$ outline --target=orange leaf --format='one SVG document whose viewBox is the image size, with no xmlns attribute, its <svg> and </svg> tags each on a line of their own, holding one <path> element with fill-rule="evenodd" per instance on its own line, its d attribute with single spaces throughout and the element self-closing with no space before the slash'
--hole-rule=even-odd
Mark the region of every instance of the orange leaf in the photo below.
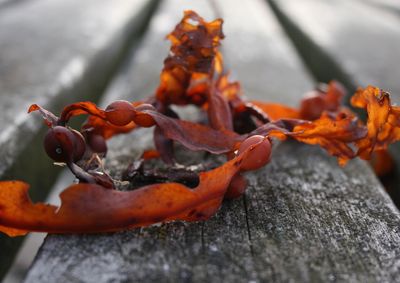
<svg viewBox="0 0 400 283">
<path fill-rule="evenodd" d="M 359 156 L 364 159 L 371 159 L 371 154 L 375 151 L 386 150 L 389 144 L 400 140 L 400 108 L 391 105 L 390 95 L 377 87 L 369 86 L 365 89 L 358 89 L 354 96 L 352 97 L 351 102 L 354 107 L 362 108 L 366 110 L 368 115 L 367 125 L 368 135 L 364 138 L 357 142 Z"/>
<path fill-rule="evenodd" d="M 266 103 L 259 101 L 249 101 L 253 104 L 265 112 L 272 121 L 275 121 L 281 119 L 299 119 L 300 117 L 298 110 L 281 104 L 273 103 Z"/>
<path fill-rule="evenodd" d="M 57 233 L 74 233 L 114 231 L 141 226 L 145 226 L 155 223 L 176 220 L 194 221 L 207 219 L 217 211 L 233 176 L 239 171 L 242 161 L 258 145 L 254 145 L 240 155 L 213 170 L 199 174 L 199 184 L 194 190 L 177 183 L 169 183 L 149 185 L 132 191 L 119 191 L 106 189 L 98 185 L 90 184 L 79 184 L 70 186 L 60 194 L 61 206 L 57 207 L 40 203 L 33 204 L 28 195 L 28 184 L 18 181 L 0 181 L 0 230 L 10 236 L 21 235 L 30 231 Z"/>
</svg>

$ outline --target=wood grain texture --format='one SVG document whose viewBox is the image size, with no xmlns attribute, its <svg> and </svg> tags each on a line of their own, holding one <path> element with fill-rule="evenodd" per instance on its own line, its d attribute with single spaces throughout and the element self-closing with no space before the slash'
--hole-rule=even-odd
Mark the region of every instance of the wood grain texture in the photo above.
<svg viewBox="0 0 400 283">
<path fill-rule="evenodd" d="M 208 221 L 196 223 L 173 223 L 111 234 L 89 235 L 51 235 L 47 237 L 27 277 L 25 282 L 255 282 L 286 282 L 333 281 L 374 282 L 395 281 L 400 269 L 399 214 L 366 163 L 356 160 L 344 168 L 340 168 L 335 161 L 317 148 L 289 142 L 275 146 L 271 163 L 256 173 L 248 174 L 250 185 L 245 197 L 232 201 L 225 201 L 220 211 Z M 165 52 L 160 51 L 159 39 L 170 29 L 180 16 L 182 8 L 194 8 L 208 19 L 213 17 L 212 7 L 200 6 L 198 1 L 183 1 L 173 0 L 164 2 L 155 16 L 143 43 L 110 87 L 103 104 L 119 98 L 127 99 L 146 96 L 153 91 L 158 81 L 158 74 Z M 261 79 L 253 80 L 251 60 L 259 60 L 268 66 L 268 62 L 273 62 L 275 54 L 267 52 L 256 57 L 240 59 L 246 64 L 246 70 L 232 60 L 241 50 L 255 44 L 264 45 L 275 31 L 275 44 L 285 46 L 287 42 L 281 30 L 261 1 L 250 1 L 240 9 L 227 9 L 228 13 L 224 17 L 227 23 L 226 36 L 230 36 L 228 25 L 229 20 L 234 18 L 246 25 L 258 24 L 272 28 L 264 33 L 262 29 L 244 36 L 245 40 L 238 40 L 240 47 L 226 44 L 224 50 L 231 58 L 227 57 L 228 64 L 240 69 L 237 73 L 245 73 L 243 85 L 252 93 L 262 95 L 263 99 L 268 99 L 270 85 L 278 85 L 279 77 L 267 75 L 269 71 L 261 63 L 257 65 L 257 72 L 264 72 Z M 145 148 L 152 143 L 149 131 L 142 130 L 127 136 L 118 137 L 110 142 L 110 154 L 106 165 L 115 176 Z M 289 59 L 282 61 L 281 71 L 285 72 L 285 63 L 290 77 L 280 75 L 283 93 L 295 105 L 300 90 L 305 91 L 311 83 L 288 45 L 276 53 L 283 51 Z M 257 11 L 250 15 L 246 11 Z M 241 27 L 245 31 L 251 28 Z M 265 89 L 265 94 L 258 94 Z"/>
</svg>

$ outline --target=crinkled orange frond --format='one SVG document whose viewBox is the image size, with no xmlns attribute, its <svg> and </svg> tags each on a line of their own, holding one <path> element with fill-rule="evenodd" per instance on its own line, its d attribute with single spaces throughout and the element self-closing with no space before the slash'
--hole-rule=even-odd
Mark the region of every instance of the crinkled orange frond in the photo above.
<svg viewBox="0 0 400 283">
<path fill-rule="evenodd" d="M 340 114 L 332 118 L 328 113 L 324 113 L 319 119 L 311 122 L 301 124 L 294 127 L 293 131 L 290 135 L 295 139 L 304 143 L 319 145 L 328 151 L 332 155 L 337 157 L 341 165 L 343 165 L 349 160 L 355 157 L 356 155 L 351 146 L 354 143 L 363 138 L 366 134 L 366 128 L 359 123 L 358 119 L 353 116 L 348 116 L 344 114 Z"/>
<path fill-rule="evenodd" d="M 221 40 L 224 36 L 222 32 L 222 20 L 218 19 L 211 22 L 207 22 L 193 11 L 185 11 L 183 19 L 167 37 L 171 42 L 170 54 L 165 60 L 163 69 L 160 78 L 160 86 L 158 87 L 156 96 L 158 100 L 165 104 L 176 104 L 199 103 L 199 97 L 193 97 L 187 94 L 188 88 L 194 84 L 201 83 L 205 80 L 212 77 L 215 71 L 218 73 L 222 72 L 222 57 L 217 48 L 220 44 Z"/>
<path fill-rule="evenodd" d="M 371 159 L 371 154 L 375 151 L 387 149 L 388 145 L 397 141 L 400 140 L 400 108 L 395 106 L 391 105 L 390 97 L 388 93 L 374 86 L 369 86 L 365 89 L 359 88 L 351 100 L 351 104 L 355 107 L 366 109 L 368 117 L 367 124 L 368 133 L 366 137 L 357 142 L 359 156 L 364 159 Z"/>
</svg>

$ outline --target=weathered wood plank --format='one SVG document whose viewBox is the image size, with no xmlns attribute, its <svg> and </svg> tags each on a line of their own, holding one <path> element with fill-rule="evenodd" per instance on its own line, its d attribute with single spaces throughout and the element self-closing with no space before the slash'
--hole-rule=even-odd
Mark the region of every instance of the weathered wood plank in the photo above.
<svg viewBox="0 0 400 283">
<path fill-rule="evenodd" d="M 328 53 L 350 77 L 356 86 L 365 86 L 369 84 L 374 84 L 391 92 L 395 97 L 395 101 L 400 102 L 400 86 L 398 82 L 399 65 L 394 63 L 400 61 L 400 28 L 400 18 L 394 13 L 380 9 L 359 1 L 345 1 L 341 0 L 329 1 L 307 0 L 301 2 L 293 0 L 271 0 L 279 10 L 284 13 L 288 21 L 292 22 L 301 30 L 321 49 Z M 329 70 L 330 66 L 326 64 L 325 68 Z M 312 54 L 315 50 L 308 50 Z M 335 74 L 330 74 L 334 78 Z"/>
<path fill-rule="evenodd" d="M 379 7 L 387 10 L 397 14 L 399 17 L 400 9 L 400 5 L 399 1 L 393 0 L 369 0 L 365 1 L 361 1 L 367 3 L 368 3 L 375 6 L 375 7 Z"/>
<path fill-rule="evenodd" d="M 400 104 L 400 85 L 397 80 L 400 72 L 400 66 L 396 62 L 400 60 L 400 28 L 400 18 L 394 7 L 396 1 L 347 1 L 338 0 L 332 1 L 307 0 L 301 2 L 289 0 L 268 0 L 276 14 L 287 30 L 309 68 L 313 70 L 314 76 L 318 79 L 327 81 L 333 79 L 338 79 L 346 84 L 350 91 L 349 96 L 359 86 L 365 86 L 372 84 L 391 92 L 393 102 Z M 385 179 L 385 184 L 396 204 L 400 206 L 400 145 L 396 144 L 389 148 L 397 165 L 394 172 L 390 177 Z M 385 6 L 391 3 L 391 9 L 382 9 L 378 7 L 378 2 Z"/>
<path fill-rule="evenodd" d="M 252 186 L 246 196 L 249 224 L 252 237 L 253 256 L 258 259 L 257 268 L 261 278 L 266 278 L 278 282 L 324 282 L 328 281 L 343 282 L 396 282 L 399 276 L 400 234 L 399 230 L 400 218 L 399 212 L 366 164 L 359 160 L 354 160 L 344 168 L 337 166 L 335 160 L 328 158 L 316 148 L 283 143 L 276 152 L 272 163 L 261 173 L 250 176 Z"/>
<path fill-rule="evenodd" d="M 0 11 L 0 99 L 1 103 L 0 120 L 0 177 L 15 161 L 16 157 L 30 141 L 39 128 L 38 117 L 31 117 L 26 114 L 28 106 L 33 103 L 39 103 L 53 109 L 58 109 L 62 105 L 77 98 L 96 99 L 121 55 L 128 41 L 139 34 L 148 14 L 147 9 L 155 2 L 139 1 L 122 1 L 113 3 L 94 1 L 68 1 L 64 3 L 56 3 L 52 1 L 29 1 L 12 8 Z"/>
<path fill-rule="evenodd" d="M 257 1 L 244 5 L 237 1 L 233 1 L 230 5 L 227 2 L 215 1 L 219 5 L 221 13 L 225 16 L 224 30 L 227 36 L 224 43 L 223 50 L 229 68 L 232 69 L 232 75 L 240 81 L 244 90 L 245 95 L 254 99 L 277 102 L 296 106 L 304 92 L 312 89 L 312 80 L 308 73 L 296 55 L 296 52 L 290 41 L 284 34 L 281 28 L 275 21 L 274 16 L 263 1 Z M 241 12 L 245 14 L 240 16 Z"/>
<path fill-rule="evenodd" d="M 79 99 L 88 99 L 97 100 L 124 54 L 126 47 L 139 37 L 149 15 L 154 8 L 156 1 L 84 1 L 56 1 L 22 1 L 15 5 L 9 5 L 0 10 L 0 179 L 22 179 L 33 185 L 33 199 L 43 199 L 55 178 L 58 171 L 51 163 L 42 150 L 42 140 L 44 129 L 41 119 L 38 115 L 27 115 L 27 107 L 32 103 L 38 103 L 55 110 L 69 102 Z M 11 262 L 13 253 L 22 239 L 9 239 L 0 234 L 0 278 Z"/>
<path fill-rule="evenodd" d="M 97 235 L 49 235 L 24 282 L 123 282 L 127 281 L 198 282 L 208 281 L 213 282 L 250 281 L 254 282 L 333 281 L 391 281 L 398 273 L 400 247 L 399 242 L 400 215 L 366 164 L 358 159 L 345 168 L 339 168 L 334 160 L 318 149 L 293 143 L 287 143 L 275 147 L 271 164 L 254 174 L 249 174 L 251 186 L 245 197 L 238 200 L 225 202 L 219 213 L 207 222 L 195 223 L 173 223 L 118 233 Z M 268 75 L 270 71 L 260 63 L 254 64 L 261 79 L 252 79 L 252 61 L 274 62 L 275 54 L 259 52 L 257 57 L 239 57 L 241 50 L 250 50 L 255 43 L 267 47 L 271 33 L 276 45 L 286 46 L 282 33 L 268 9 L 259 1 L 249 1 L 238 9 L 228 8 L 237 5 L 240 1 L 218 1 L 225 19 L 227 40 L 224 49 L 229 65 L 238 68 L 237 74 L 243 75 L 245 89 L 253 95 L 262 93 L 264 100 L 276 91 L 268 87 L 274 83 L 269 80 L 280 80 L 284 93 L 294 105 L 299 93 L 309 88 L 309 82 L 290 47 L 283 47 L 273 51 L 277 53 L 284 52 L 289 60 L 282 60 L 282 65 L 287 64 L 287 69 L 279 65 L 285 75 L 280 77 Z M 165 2 L 156 16 L 142 45 L 126 67 L 111 86 L 103 104 L 118 98 L 131 99 L 145 96 L 152 92 L 158 81 L 157 77 L 162 59 L 159 42 L 160 38 L 169 31 L 181 14 L 180 10 L 192 7 L 208 18 L 212 17 L 211 8 L 194 2 L 172 0 Z M 130 160 L 151 143 L 150 135 L 141 130 L 129 136 L 119 137 L 110 142 L 110 156 L 107 164 L 113 173 L 124 169 Z M 236 45 L 227 44 L 233 30 L 249 31 L 249 27 L 257 24 L 265 27 L 255 32 L 240 36 L 243 40 L 230 40 Z M 241 69 L 242 63 L 235 63 L 236 58 L 246 64 L 246 70 Z M 235 19 L 242 24 L 229 24 L 230 19 Z"/>
</svg>

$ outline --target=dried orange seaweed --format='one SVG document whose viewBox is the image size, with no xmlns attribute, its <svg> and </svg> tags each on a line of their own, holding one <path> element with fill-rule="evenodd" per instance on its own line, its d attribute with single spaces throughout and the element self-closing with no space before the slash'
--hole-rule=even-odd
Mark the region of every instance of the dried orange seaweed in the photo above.
<svg viewBox="0 0 400 283">
<path fill-rule="evenodd" d="M 388 158 L 385 151 L 389 144 L 400 140 L 400 107 L 391 105 L 389 94 L 373 86 L 358 90 L 351 100 L 352 106 L 367 110 L 368 118 L 365 125 L 348 109 L 340 104 L 346 90 L 337 82 L 333 81 L 306 94 L 297 108 L 260 101 L 249 101 L 243 96 L 239 82 L 229 80 L 229 74 L 224 70 L 222 55 L 218 48 L 223 37 L 221 18 L 208 23 L 193 11 L 186 11 L 182 20 L 167 37 L 171 42 L 171 48 L 160 76 L 160 83 L 154 95 L 143 101 L 115 101 L 103 109 L 91 102 L 78 102 L 65 106 L 59 117 L 34 103 L 27 112 L 39 111 L 49 128 L 44 140 L 45 151 L 55 162 L 64 162 L 75 175 L 80 183 L 67 188 L 60 195 L 62 202 L 60 207 L 39 203 L 33 204 L 29 198 L 27 184 L 19 181 L 0 181 L 0 230 L 10 236 L 22 235 L 32 231 L 59 233 L 82 233 L 112 231 L 176 220 L 196 221 L 209 218 L 218 210 L 223 199 L 240 197 L 244 192 L 248 183 L 242 172 L 259 169 L 270 162 L 272 137 L 282 140 L 290 138 L 306 144 L 318 145 L 337 158 L 341 165 L 358 156 L 367 160 L 374 154 L 381 160 Z M 133 162 L 126 171 L 132 175 L 150 173 L 142 165 L 150 159 L 161 158 L 168 166 L 169 174 L 162 175 L 165 180 L 196 180 L 194 188 L 175 182 L 147 185 L 131 191 L 118 191 L 112 178 L 104 170 L 102 161 L 107 151 L 106 140 L 116 135 L 129 132 L 140 127 L 154 127 L 154 141 L 156 149 L 146 150 L 140 159 Z M 228 161 L 214 169 L 197 174 L 181 165 L 177 167 L 174 152 L 174 141 L 193 151 L 203 150 L 213 154 L 225 154 Z M 185 121 L 171 108 L 172 104 L 183 106 L 191 104 L 197 106 L 207 117 L 207 121 L 200 123 Z M 78 115 L 89 115 L 80 132 L 68 127 L 69 120 Z M 378 170 L 383 168 L 382 162 L 377 162 Z"/>
<path fill-rule="evenodd" d="M 359 88 L 351 100 L 351 104 L 355 107 L 366 109 L 368 116 L 367 127 L 368 131 L 368 135 L 357 142 L 359 156 L 364 159 L 370 159 L 373 151 L 386 150 L 389 144 L 393 143 L 400 140 L 400 107 L 398 107 L 391 105 L 390 97 L 388 93 L 376 87 L 369 86 L 365 89 Z"/>
<path fill-rule="evenodd" d="M 275 121 L 281 119 L 299 119 L 300 117 L 299 111 L 297 109 L 283 105 L 274 103 L 267 103 L 259 101 L 254 101 L 254 100 L 250 102 L 267 114 L 271 121 Z"/>
<path fill-rule="evenodd" d="M 169 183 L 146 186 L 136 190 L 124 192 L 115 190 L 108 190 L 101 186 L 94 184 L 79 184 L 68 187 L 60 196 L 62 203 L 60 207 L 38 203 L 33 205 L 28 195 L 29 184 L 18 181 L 6 181 L 0 182 L 0 226 L 0 230 L 10 236 L 22 235 L 30 231 L 38 231 L 55 233 L 94 232 L 113 231 L 173 220 L 181 220 L 192 221 L 208 219 L 219 208 L 231 179 L 240 169 L 242 162 L 258 145 L 254 145 L 242 154 L 213 170 L 199 174 L 200 183 L 196 188 L 192 189 L 177 183 Z"/>
<path fill-rule="evenodd" d="M 210 80 L 215 71 L 220 73 L 222 69 L 222 58 L 217 48 L 220 44 L 220 41 L 224 36 L 222 32 L 222 20 L 218 19 L 211 22 L 207 22 L 193 11 L 186 11 L 182 20 L 167 37 L 171 42 L 171 46 L 170 55 L 164 60 L 164 68 L 160 76 L 160 85 L 157 90 L 156 94 L 156 98 L 164 104 L 174 104 L 185 105 L 189 103 L 200 105 L 205 102 L 207 93 L 201 93 L 193 91 L 194 85 L 199 84 L 204 85 L 204 80 Z M 190 87 L 192 91 L 187 92 Z"/>
<path fill-rule="evenodd" d="M 333 118 L 327 113 L 323 114 L 319 119 L 311 122 L 298 125 L 294 127 L 293 132 L 291 136 L 297 140 L 309 144 L 317 144 L 324 148 L 332 155 L 338 157 L 339 164 L 344 165 L 349 160 L 357 156 L 350 146 L 350 144 L 360 139 L 366 135 L 366 131 L 365 127 L 361 126 L 357 118 L 345 115 L 338 115 Z"/>
<path fill-rule="evenodd" d="M 230 151 L 238 138 L 238 135 L 231 131 L 223 129 L 223 131 L 215 130 L 205 125 L 177 119 L 171 118 L 163 114 L 152 109 L 141 109 L 140 105 L 132 110 L 134 113 L 132 122 L 141 127 L 150 127 L 156 125 L 160 128 L 164 135 L 168 138 L 179 142 L 190 150 L 204 150 L 216 154 L 224 153 Z M 92 102 L 80 102 L 80 103 L 70 105 L 63 110 L 60 120 L 64 117 L 63 123 L 65 123 L 74 116 L 79 115 L 88 114 L 101 120 L 106 124 L 110 124 L 105 114 L 106 111 L 99 108 Z"/>
<path fill-rule="evenodd" d="M 373 153 L 370 160 L 370 163 L 374 171 L 377 175 L 377 176 L 382 177 L 392 174 L 395 167 L 395 162 L 393 158 L 387 150 L 378 150 Z"/>
</svg>

